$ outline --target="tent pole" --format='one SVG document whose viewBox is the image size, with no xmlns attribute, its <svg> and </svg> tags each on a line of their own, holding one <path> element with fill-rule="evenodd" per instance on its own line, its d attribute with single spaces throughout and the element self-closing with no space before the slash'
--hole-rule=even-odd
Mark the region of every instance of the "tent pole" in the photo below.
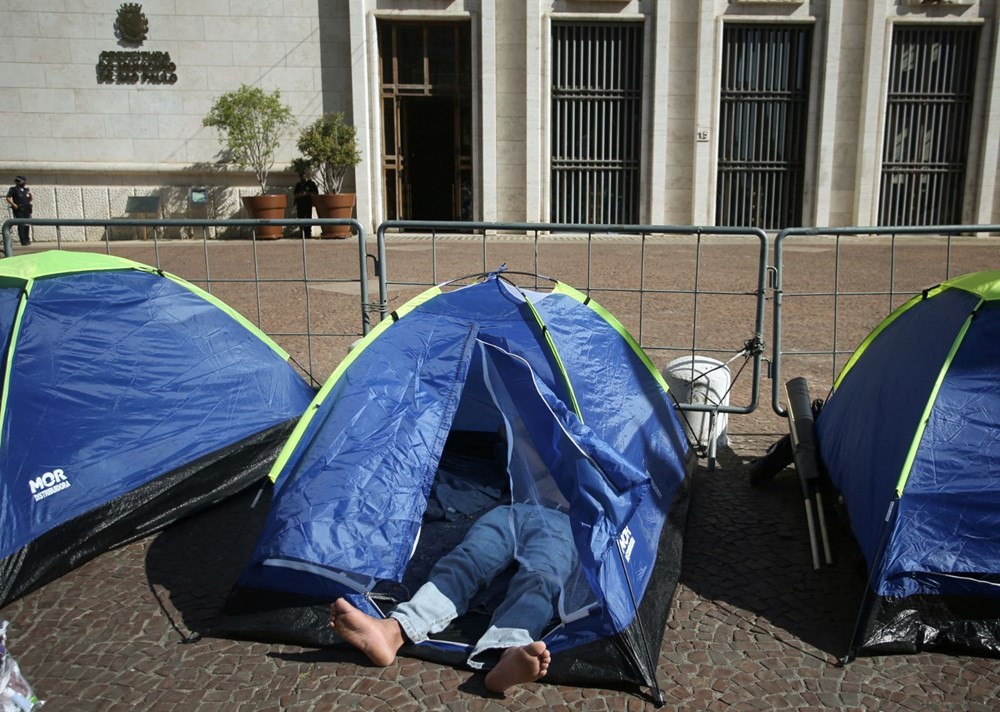
<svg viewBox="0 0 1000 712">
<path fill-rule="evenodd" d="M 817 513 L 819 520 L 820 531 L 825 559 L 825 563 L 830 566 L 833 562 L 832 553 L 827 528 L 821 489 L 818 488 L 815 493 L 816 501 Z"/>
<path fill-rule="evenodd" d="M 650 688 L 656 707 L 664 707 L 665 701 L 657 677 L 657 660 L 653 657 L 639 611 L 637 602 L 619 539 L 615 543 L 623 573 L 627 584 L 635 615 L 635 619 L 646 655 L 646 660 L 650 673 Z"/>
<path fill-rule="evenodd" d="M 839 666 L 843 666 L 855 659 L 857 650 L 860 644 L 859 640 L 863 635 L 864 619 L 868 610 L 873 592 L 873 584 L 876 568 L 881 561 L 888 538 L 891 523 L 899 497 L 895 496 L 891 501 L 884 519 L 878 547 L 870 565 L 869 574 L 866 581 L 865 588 L 847 653 L 838 662 Z"/>
<path fill-rule="evenodd" d="M 820 564 L 814 519 L 812 509 L 812 503 L 808 495 L 805 495 L 804 500 L 806 519 L 813 565 L 814 570 L 820 569 Z"/>
</svg>

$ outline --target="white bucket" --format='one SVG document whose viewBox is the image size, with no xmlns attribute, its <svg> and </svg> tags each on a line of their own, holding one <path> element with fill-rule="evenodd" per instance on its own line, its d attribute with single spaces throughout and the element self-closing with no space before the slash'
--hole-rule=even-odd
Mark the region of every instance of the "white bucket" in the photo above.
<svg viewBox="0 0 1000 712">
<path fill-rule="evenodd" d="M 678 402 L 691 404 L 728 405 L 731 380 L 730 370 L 723 362 L 703 356 L 686 356 L 671 361 L 663 370 L 663 375 L 671 391 Z M 679 416 L 688 436 L 697 444 L 703 445 L 712 453 L 716 446 L 728 446 L 728 413 L 715 413 L 714 424 L 712 414 L 707 411 L 683 410 Z"/>
</svg>

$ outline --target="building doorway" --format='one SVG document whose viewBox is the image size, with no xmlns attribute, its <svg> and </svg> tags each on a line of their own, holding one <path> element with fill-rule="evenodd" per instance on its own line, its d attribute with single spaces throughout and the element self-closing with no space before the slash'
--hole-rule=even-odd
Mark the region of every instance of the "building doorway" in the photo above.
<svg viewBox="0 0 1000 712">
<path fill-rule="evenodd" d="M 378 20 L 378 28 L 382 108 L 382 167 L 386 217 L 390 219 L 453 221 L 473 219 L 473 195 L 471 121 L 472 113 L 470 27 L 468 22 L 414 22 Z"/>
<path fill-rule="evenodd" d="M 403 130 L 402 145 L 404 191 L 408 197 L 406 214 L 408 218 L 418 220 L 452 219 L 457 217 L 454 204 L 456 176 L 455 109 L 452 99 L 429 97 L 405 97 L 400 99 L 401 126 Z"/>
</svg>

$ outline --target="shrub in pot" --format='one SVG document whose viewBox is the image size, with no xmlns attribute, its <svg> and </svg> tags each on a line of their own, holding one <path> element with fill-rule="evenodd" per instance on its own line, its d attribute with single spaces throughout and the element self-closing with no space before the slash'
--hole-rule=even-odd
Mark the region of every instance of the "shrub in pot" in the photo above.
<svg viewBox="0 0 1000 712">
<path fill-rule="evenodd" d="M 204 126 L 216 128 L 220 133 L 219 140 L 227 149 L 227 160 L 242 168 L 252 171 L 260 187 L 260 195 L 243 197 L 244 205 L 252 217 L 276 219 L 284 218 L 287 201 L 286 194 L 268 194 L 267 185 L 269 174 L 284 131 L 294 123 L 291 109 L 281 101 L 278 89 L 268 93 L 259 88 L 245 85 L 218 96 L 203 121 Z M 257 237 L 277 238 L 281 236 L 282 228 L 278 226 L 260 226 L 255 229 Z"/>
<path fill-rule="evenodd" d="M 355 193 L 342 193 L 343 184 L 348 170 L 357 166 L 361 159 L 356 136 L 356 127 L 346 122 L 342 111 L 324 114 L 302 129 L 296 145 L 302 157 L 293 164 L 299 172 L 305 167 L 312 173 L 320 189 L 320 194 L 314 197 L 314 204 L 320 218 L 352 218 L 356 197 Z M 345 226 L 324 226 L 321 237 L 347 237 L 350 233 L 350 228 Z"/>
</svg>

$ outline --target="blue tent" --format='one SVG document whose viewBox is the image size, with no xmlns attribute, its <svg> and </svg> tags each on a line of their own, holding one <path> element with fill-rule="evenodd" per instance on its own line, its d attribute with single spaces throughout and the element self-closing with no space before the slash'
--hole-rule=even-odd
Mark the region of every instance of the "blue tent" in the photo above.
<svg viewBox="0 0 1000 712">
<path fill-rule="evenodd" d="M 2 395 L 0 402 L 0 606 L 113 547 L 140 537 L 263 478 L 289 432 L 316 393 L 287 361 L 287 355 L 259 330 L 209 294 L 173 276 L 129 260 L 98 254 L 52 251 L 0 260 L 0 334 L 3 338 Z"/>
<path fill-rule="evenodd" d="M 816 420 L 819 451 L 831 480 L 843 498 L 852 529 L 868 568 L 869 584 L 850 652 L 906 652 L 932 647 L 957 648 L 1000 654 L 1000 339 L 1000 272 L 981 272 L 953 279 L 914 297 L 886 318 L 858 348 L 839 377 L 834 390 Z"/>
<path fill-rule="evenodd" d="M 299 424 L 271 472 L 275 485 L 270 509 L 254 553 L 218 624 L 217 632 L 243 637 L 323 645 L 336 642 L 325 625 L 328 603 L 343 595 L 371 614 L 381 615 L 422 581 L 428 567 L 456 539 L 449 527 L 465 526 L 474 516 L 455 491 L 509 491 L 512 500 L 537 500 L 547 491 L 568 508 L 581 565 L 576 579 L 561 592 L 560 615 L 544 638 L 555 656 L 547 680 L 639 684 L 655 688 L 656 661 L 680 565 L 680 543 L 687 503 L 686 474 L 694 461 L 661 375 L 621 324 L 587 296 L 558 281 L 546 292 L 522 289 L 495 272 L 468 286 L 429 289 L 383 320 L 335 370 Z M 471 639 L 461 624 L 434 641 L 403 649 L 414 656 L 462 664 Z M 445 518 L 429 516 L 444 502 Z M 533 452 L 543 461 L 528 464 Z"/>
</svg>

